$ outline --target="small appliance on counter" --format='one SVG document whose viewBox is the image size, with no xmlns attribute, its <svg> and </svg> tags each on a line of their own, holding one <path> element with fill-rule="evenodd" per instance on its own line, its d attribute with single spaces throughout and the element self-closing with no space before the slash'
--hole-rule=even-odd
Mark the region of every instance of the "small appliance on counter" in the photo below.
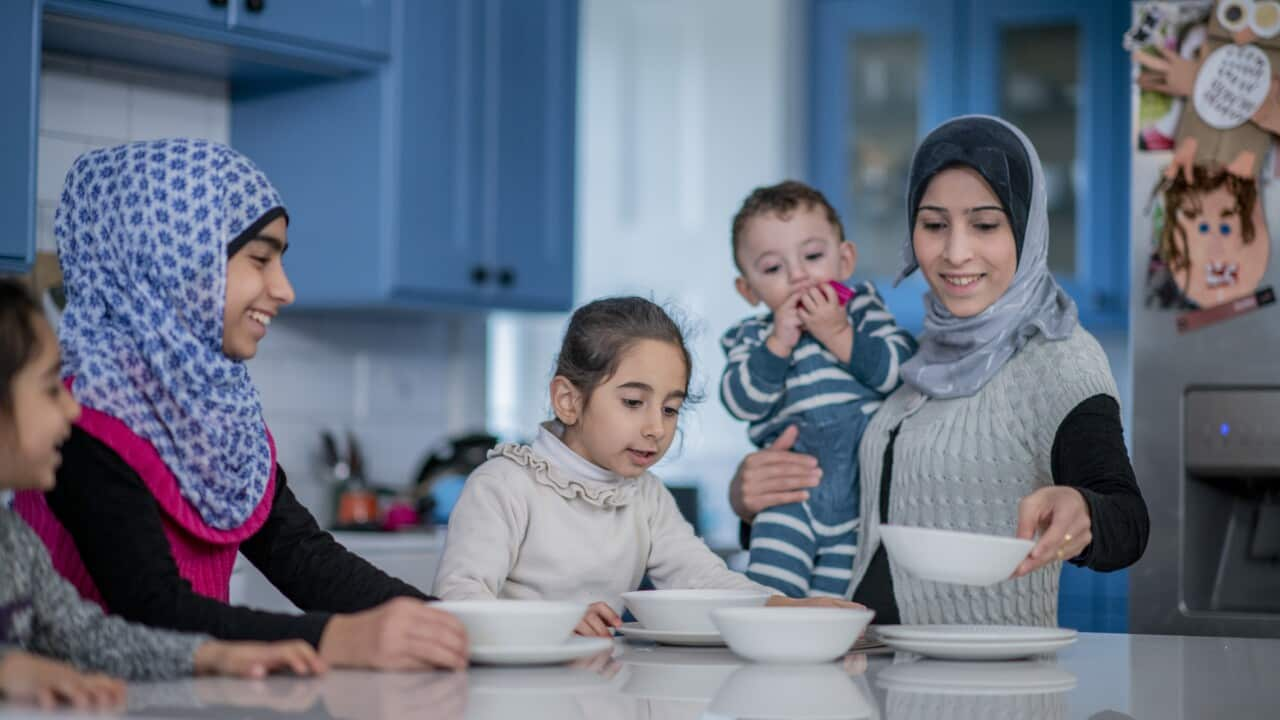
<svg viewBox="0 0 1280 720">
<path fill-rule="evenodd" d="M 497 445 L 498 439 L 486 433 L 476 432 L 447 439 L 442 445 L 428 455 L 419 471 L 412 494 L 414 508 L 426 524 L 447 525 L 449 513 L 461 492 L 462 486 L 469 474 L 487 460 L 488 452 Z"/>
<path fill-rule="evenodd" d="M 409 501 L 400 497 L 391 489 L 374 487 L 369 483 L 365 470 L 364 456 L 354 435 L 348 432 L 345 457 L 340 451 L 333 433 L 326 431 L 322 433 L 322 446 L 334 493 L 332 529 L 342 531 L 392 531 L 419 525 L 419 517 Z"/>
</svg>

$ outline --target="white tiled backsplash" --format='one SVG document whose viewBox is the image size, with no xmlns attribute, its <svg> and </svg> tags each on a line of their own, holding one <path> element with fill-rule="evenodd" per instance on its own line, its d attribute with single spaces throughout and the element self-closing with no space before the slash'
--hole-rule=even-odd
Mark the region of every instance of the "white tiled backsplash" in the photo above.
<svg viewBox="0 0 1280 720">
<path fill-rule="evenodd" d="M 291 314 L 285 309 L 249 367 L 262 396 L 266 418 L 294 492 L 325 523 L 330 515 L 330 489 L 322 484 L 320 431 L 354 432 L 362 446 L 371 481 L 389 486 L 407 486 L 428 448 L 449 434 L 485 427 L 485 327 L 482 315 L 405 315 L 372 317 L 365 313 Z M 44 57 L 41 80 L 38 185 L 38 248 L 55 251 L 52 224 L 64 177 L 76 157 L 89 149 L 137 140 L 182 136 L 230 142 L 230 109 L 226 82 L 53 54 Z"/>
</svg>

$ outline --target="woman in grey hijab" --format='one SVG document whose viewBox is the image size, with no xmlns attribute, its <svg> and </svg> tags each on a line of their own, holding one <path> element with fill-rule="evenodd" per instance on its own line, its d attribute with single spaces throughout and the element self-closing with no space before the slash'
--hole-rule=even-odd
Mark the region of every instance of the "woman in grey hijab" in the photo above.
<svg viewBox="0 0 1280 720">
<path fill-rule="evenodd" d="M 929 134 L 915 152 L 907 192 L 909 229 L 900 279 L 920 270 L 929 284 L 919 353 L 903 367 L 904 385 L 886 400 L 865 432 L 860 448 L 862 532 L 853 570 L 854 599 L 878 611 L 877 622 L 1057 625 L 1058 574 L 1064 561 L 1104 571 L 1126 567 L 1140 558 L 1147 541 L 1149 518 L 1124 445 L 1117 390 L 1104 353 L 1091 335 L 1078 325 L 1076 307 L 1047 270 L 1049 231 L 1042 170 L 1035 148 L 1020 130 L 997 117 L 967 116 L 948 121 Z M 892 563 L 880 545 L 881 522 L 1029 538 L 1040 537 L 1012 579 L 989 587 L 945 585 L 917 579 Z M 802 460 L 780 447 L 755 452 L 742 463 L 731 487 L 735 507 L 757 512 L 781 492 L 802 490 L 808 481 L 792 469 Z"/>
</svg>

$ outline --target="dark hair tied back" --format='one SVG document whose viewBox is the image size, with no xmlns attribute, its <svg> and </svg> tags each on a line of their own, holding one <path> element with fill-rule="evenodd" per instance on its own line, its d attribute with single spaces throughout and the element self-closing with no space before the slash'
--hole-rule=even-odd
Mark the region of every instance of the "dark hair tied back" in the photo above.
<svg viewBox="0 0 1280 720">
<path fill-rule="evenodd" d="M 601 299 L 588 303 L 574 312 L 569 322 L 556 363 L 555 374 L 566 378 L 587 397 L 600 385 L 616 372 L 624 354 L 635 342 L 646 339 L 667 342 L 680 350 L 686 366 L 686 391 L 692 367 L 691 357 L 681 328 L 662 307 L 649 300 L 634 296 Z M 693 402 L 693 398 L 686 398 L 685 403 Z"/>
</svg>

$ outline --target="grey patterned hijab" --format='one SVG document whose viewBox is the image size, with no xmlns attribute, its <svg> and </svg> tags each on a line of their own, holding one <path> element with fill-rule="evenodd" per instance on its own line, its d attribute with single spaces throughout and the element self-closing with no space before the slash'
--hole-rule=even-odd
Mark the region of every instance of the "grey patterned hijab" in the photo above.
<svg viewBox="0 0 1280 720">
<path fill-rule="evenodd" d="M 1069 337 L 1079 321 L 1075 302 L 1062 290 L 1048 270 L 1048 223 L 1043 172 L 1035 148 L 1019 129 L 999 118 L 975 115 L 948 120 L 929 134 L 914 153 L 907 193 L 909 226 L 903 254 L 904 266 L 894 285 L 918 269 L 911 239 L 917 208 L 930 180 L 940 171 L 955 166 L 971 167 L 985 178 L 1009 214 L 1018 249 L 1018 265 L 1011 285 L 992 305 L 973 317 L 964 318 L 953 316 L 931 291 L 924 294 L 926 313 L 918 353 L 902 367 L 904 381 L 932 398 L 944 399 L 970 396 L 980 390 L 1026 342 L 1038 332 L 1055 341 Z"/>
</svg>

